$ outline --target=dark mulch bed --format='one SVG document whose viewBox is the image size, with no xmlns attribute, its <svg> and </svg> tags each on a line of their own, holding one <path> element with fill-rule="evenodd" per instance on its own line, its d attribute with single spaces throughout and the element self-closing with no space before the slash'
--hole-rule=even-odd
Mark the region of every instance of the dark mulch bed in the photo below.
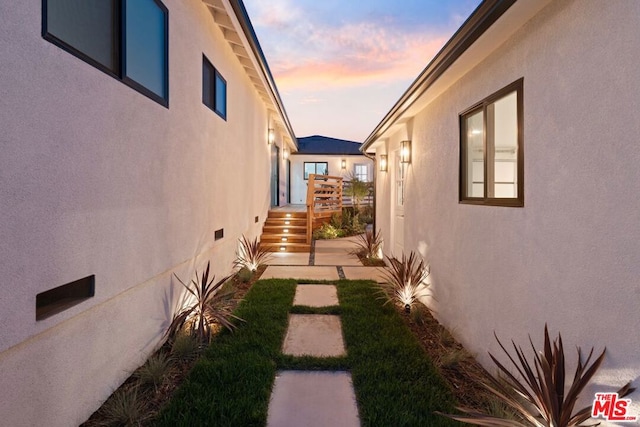
<svg viewBox="0 0 640 427">
<path fill-rule="evenodd" d="M 456 341 L 449 331 L 440 324 L 425 307 L 419 304 L 412 308 L 412 314 L 405 313 L 403 309 L 397 308 L 405 322 L 412 332 L 419 340 L 425 350 L 449 385 L 458 402 L 458 406 L 479 409 L 485 411 L 490 410 L 491 403 L 495 400 L 477 380 L 489 374 L 462 345 Z"/>
<path fill-rule="evenodd" d="M 160 411 L 169 401 L 192 369 L 199 357 L 195 357 L 190 360 L 183 360 L 175 361 L 166 377 L 161 385 L 155 388 L 141 389 L 141 393 L 144 393 L 144 411 L 146 415 L 142 426 L 153 426 L 155 418 Z M 233 299 L 227 302 L 227 307 L 232 311 L 244 297 L 251 287 L 261 276 L 268 266 L 262 265 L 258 269 L 249 282 L 242 282 L 237 275 L 232 276 L 230 285 L 236 289 Z M 94 413 L 81 427 L 93 427 L 107 425 L 105 422 L 104 408 L 108 400 L 103 406 Z M 130 389 L 136 386 L 137 380 L 134 372 L 118 389 L 114 391 L 114 395 L 119 391 Z M 171 350 L 170 344 L 166 343 L 157 351 L 161 353 L 169 354 Z M 113 395 L 109 398 L 113 399 Z"/>
</svg>

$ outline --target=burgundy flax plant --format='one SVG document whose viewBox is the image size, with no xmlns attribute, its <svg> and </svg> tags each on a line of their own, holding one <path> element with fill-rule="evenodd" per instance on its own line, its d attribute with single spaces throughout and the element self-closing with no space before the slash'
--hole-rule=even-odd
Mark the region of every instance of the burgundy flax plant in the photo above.
<svg viewBox="0 0 640 427">
<path fill-rule="evenodd" d="M 563 427 L 582 426 L 591 416 L 591 407 L 585 407 L 574 413 L 574 409 L 580 394 L 598 369 L 604 359 L 605 349 L 589 366 L 593 353 L 593 347 L 584 363 L 580 347 L 577 348 L 578 357 L 576 370 L 568 392 L 565 388 L 565 358 L 561 335 L 551 343 L 547 327 L 545 324 L 544 339 L 544 351 L 538 352 L 529 337 L 534 356 L 533 366 L 526 358 L 523 350 L 512 341 L 516 356 L 511 355 L 496 336 L 496 339 L 518 374 L 513 374 L 489 352 L 491 358 L 498 368 L 500 374 L 496 377 L 488 375 L 479 382 L 515 413 L 517 420 L 486 414 L 472 409 L 457 407 L 463 415 L 440 414 L 459 421 L 482 426 L 539 427 Z M 630 381 L 617 392 L 620 398 L 634 391 Z M 585 425 L 596 427 L 599 423 Z"/>
<path fill-rule="evenodd" d="M 372 230 L 367 230 L 365 233 L 357 235 L 355 242 L 357 248 L 355 252 L 356 254 L 361 253 L 366 259 L 381 259 L 382 245 L 382 239 L 380 231 L 376 232 Z"/>
<path fill-rule="evenodd" d="M 403 253 L 400 259 L 393 257 L 387 257 L 389 267 L 385 272 L 387 283 L 383 284 L 382 288 L 388 302 L 394 301 L 399 305 L 404 308 L 406 312 L 410 312 L 412 306 L 422 297 L 430 296 L 428 289 L 429 285 L 426 281 L 430 273 L 429 267 L 413 251 L 407 256 Z"/>
<path fill-rule="evenodd" d="M 261 246 L 257 238 L 250 242 L 244 235 L 239 240 L 240 244 L 238 249 L 236 252 L 236 258 L 233 265 L 240 269 L 245 268 L 252 272 L 254 272 L 271 257 L 271 253 L 265 247 Z"/>
<path fill-rule="evenodd" d="M 194 278 L 187 286 L 177 275 L 173 274 L 192 297 L 188 303 L 174 317 L 167 331 L 168 338 L 173 338 L 179 332 L 184 331 L 195 337 L 201 345 L 210 342 L 212 325 L 216 323 L 232 331 L 235 326 L 230 319 L 242 320 L 231 313 L 229 309 L 220 303 L 231 298 L 234 291 L 233 289 L 223 290 L 223 286 L 227 280 L 228 276 L 214 283 L 216 276 L 210 276 L 210 261 L 205 270 L 199 278 L 197 270 Z"/>
</svg>

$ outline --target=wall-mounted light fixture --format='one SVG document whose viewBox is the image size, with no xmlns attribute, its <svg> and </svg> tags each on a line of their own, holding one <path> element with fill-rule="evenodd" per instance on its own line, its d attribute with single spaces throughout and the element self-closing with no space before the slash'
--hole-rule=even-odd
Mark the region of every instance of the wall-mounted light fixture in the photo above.
<svg viewBox="0 0 640 427">
<path fill-rule="evenodd" d="M 400 159 L 401 163 L 411 163 L 411 142 L 410 140 L 406 140 L 401 142 L 401 146 Z"/>
<path fill-rule="evenodd" d="M 289 158 L 289 150 L 286 148 L 284 148 L 283 151 L 283 159 L 286 160 Z"/>
<path fill-rule="evenodd" d="M 275 131 L 273 128 L 269 128 L 268 131 L 268 144 L 273 144 L 275 141 Z"/>
<path fill-rule="evenodd" d="M 347 165 L 347 163 L 346 159 L 342 159 L 341 162 L 341 169 L 345 170 Z"/>
<path fill-rule="evenodd" d="M 388 168 L 388 166 L 387 155 L 380 155 L 379 163 L 380 171 L 385 172 L 387 172 Z"/>
</svg>

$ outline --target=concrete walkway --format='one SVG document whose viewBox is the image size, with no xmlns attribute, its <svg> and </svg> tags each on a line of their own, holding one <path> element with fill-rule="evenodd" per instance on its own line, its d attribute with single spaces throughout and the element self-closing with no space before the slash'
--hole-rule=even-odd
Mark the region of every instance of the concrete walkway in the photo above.
<svg viewBox="0 0 640 427">
<path fill-rule="evenodd" d="M 277 374 L 269 405 L 267 427 L 320 427 L 333 426 L 356 427 L 360 425 L 356 400 L 350 373 L 341 371 L 282 371 Z M 358 258 L 351 253 L 355 247 L 352 238 L 315 241 L 315 253 L 276 253 L 260 279 L 286 278 L 335 281 L 341 279 L 382 281 L 382 267 L 363 267 Z M 283 346 L 283 353 L 294 356 L 333 357 L 346 355 L 340 317 L 336 315 L 316 314 L 291 314 Z M 293 305 L 312 307 L 329 307 L 339 305 L 336 286 L 329 284 L 297 284 Z"/>
</svg>

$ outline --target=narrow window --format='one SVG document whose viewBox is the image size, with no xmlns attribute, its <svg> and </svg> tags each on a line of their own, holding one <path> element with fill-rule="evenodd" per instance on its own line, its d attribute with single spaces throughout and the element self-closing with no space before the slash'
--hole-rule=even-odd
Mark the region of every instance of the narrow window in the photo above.
<svg viewBox="0 0 640 427">
<path fill-rule="evenodd" d="M 354 168 L 354 176 L 360 181 L 364 182 L 368 182 L 369 180 L 368 169 L 368 165 L 364 164 L 356 164 Z"/>
<path fill-rule="evenodd" d="M 202 100 L 205 105 L 215 112 L 221 117 L 226 120 L 227 114 L 227 88 L 226 81 L 205 56 L 203 56 L 203 79 Z"/>
<path fill-rule="evenodd" d="M 523 165 L 523 79 L 520 79 L 475 105 L 460 115 L 460 202 L 463 203 L 519 207 L 524 206 Z"/>
<path fill-rule="evenodd" d="M 42 0 L 43 8 L 43 23 L 42 34 L 44 38 L 84 61 L 117 79 L 164 106 L 168 106 L 168 9 L 158 0 Z"/>
<path fill-rule="evenodd" d="M 95 275 L 89 276 L 61 286 L 49 290 L 36 295 L 36 321 L 42 320 L 61 312 L 78 304 L 95 295 Z"/>
<path fill-rule="evenodd" d="M 304 180 L 308 180 L 310 174 L 323 175 L 328 175 L 328 162 L 304 162 L 303 166 L 304 168 Z"/>
</svg>

